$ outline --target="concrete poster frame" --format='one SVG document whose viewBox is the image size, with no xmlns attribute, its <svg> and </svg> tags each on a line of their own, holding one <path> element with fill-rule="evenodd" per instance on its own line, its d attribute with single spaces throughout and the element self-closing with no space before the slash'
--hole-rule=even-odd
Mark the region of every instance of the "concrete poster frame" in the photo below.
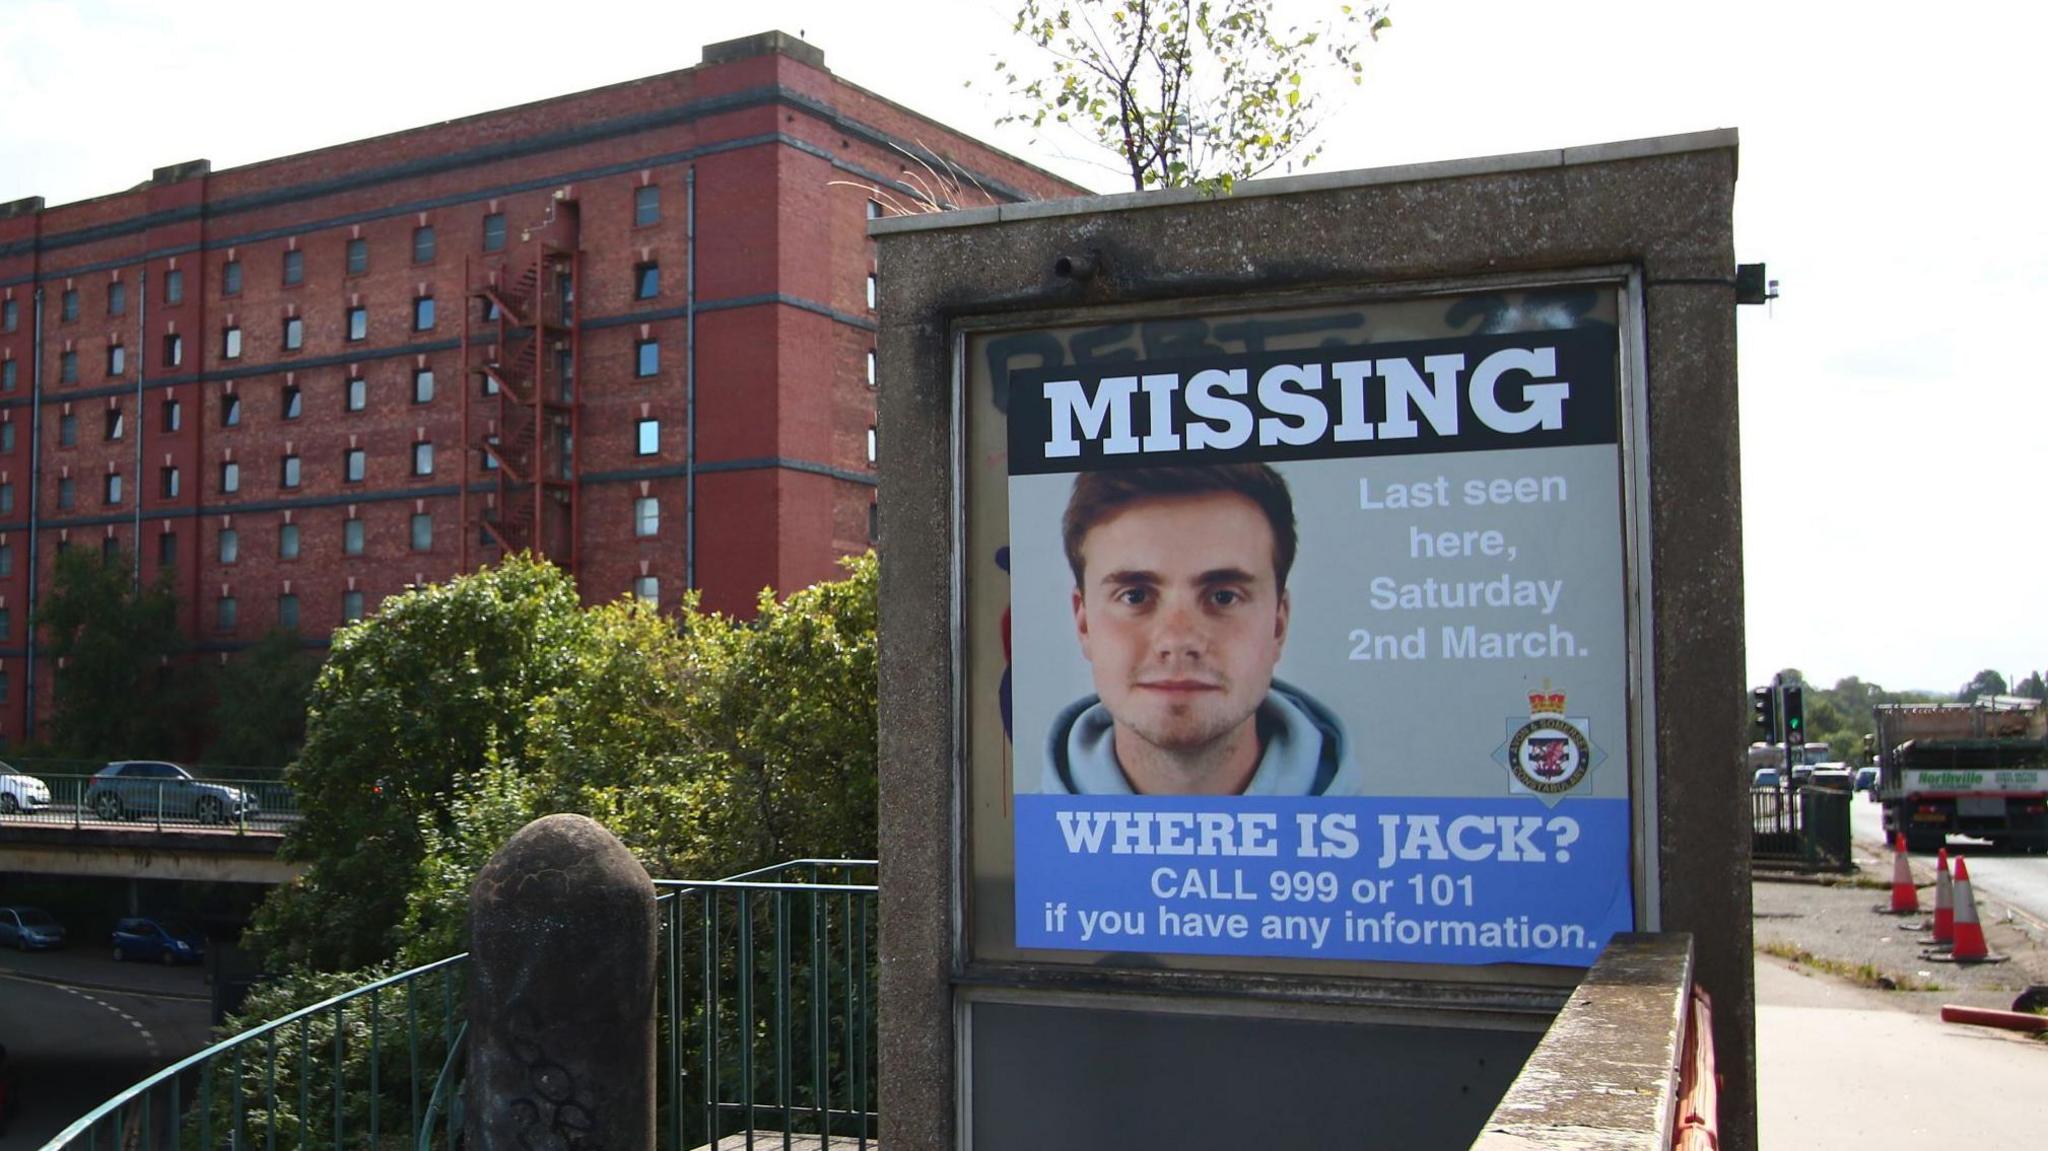
<svg viewBox="0 0 2048 1151">
<path fill-rule="evenodd" d="M 1743 665 L 1732 231 L 1736 141 L 1732 130 L 1549 152 L 1249 183 L 1221 200 L 1174 192 L 1019 205 L 880 221 L 879 445 L 882 482 L 882 1142 L 902 1149 L 1005 1145 L 974 1130 L 997 1112 L 972 1099 L 975 1004 L 1055 1008 L 1100 1018 L 1117 1012 L 1278 1017 L 1383 1027 L 1539 1032 L 1570 991 L 1570 975 L 1467 979 L 1435 967 L 1342 977 L 1319 972 L 1075 968 L 1014 957 L 977 958 L 965 752 L 960 360 L 969 333 L 989 327 L 1292 292 L 1361 292 L 1386 296 L 1594 280 L 1623 287 L 1622 356 L 1644 380 L 1640 409 L 1628 414 L 1631 433 L 1655 447 L 1629 456 L 1632 488 L 1647 495 L 1631 528 L 1648 570 L 1637 696 L 1639 762 L 1655 767 L 1637 782 L 1637 843 L 1656 845 L 1635 862 L 1639 928 L 1691 932 L 1698 942 L 1698 980 L 1715 995 L 1726 1147 L 1753 1146 L 1754 1110 L 1747 838 L 1742 816 Z"/>
</svg>

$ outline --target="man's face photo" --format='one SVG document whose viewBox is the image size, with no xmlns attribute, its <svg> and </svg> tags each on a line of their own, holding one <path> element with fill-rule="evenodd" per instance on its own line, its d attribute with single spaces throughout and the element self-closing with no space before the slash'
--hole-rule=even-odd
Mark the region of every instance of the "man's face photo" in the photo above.
<svg viewBox="0 0 2048 1151">
<path fill-rule="evenodd" d="M 1091 527 L 1081 541 L 1081 582 L 1072 599 L 1078 637 L 1100 699 L 1114 720 L 1117 755 L 1139 790 L 1215 791 L 1194 776 L 1257 753 L 1256 712 L 1266 698 L 1285 639 L 1290 610 L 1275 573 L 1275 531 L 1253 500 L 1231 491 L 1145 497 L 1124 505 Z M 1183 786 L 1161 786 L 1143 776 L 1161 769 L 1190 772 Z"/>
</svg>

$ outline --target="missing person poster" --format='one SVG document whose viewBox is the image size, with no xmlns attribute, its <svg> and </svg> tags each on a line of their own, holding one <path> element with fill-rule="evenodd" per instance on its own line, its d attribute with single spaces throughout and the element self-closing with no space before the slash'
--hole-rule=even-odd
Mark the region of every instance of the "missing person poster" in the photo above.
<svg viewBox="0 0 2048 1151">
<path fill-rule="evenodd" d="M 1016 943 L 1023 948 L 1432 963 L 1590 965 L 1611 934 L 1632 929 L 1626 580 L 1617 333 L 1598 327 L 1051 366 L 1009 373 L 1008 411 Z"/>
</svg>

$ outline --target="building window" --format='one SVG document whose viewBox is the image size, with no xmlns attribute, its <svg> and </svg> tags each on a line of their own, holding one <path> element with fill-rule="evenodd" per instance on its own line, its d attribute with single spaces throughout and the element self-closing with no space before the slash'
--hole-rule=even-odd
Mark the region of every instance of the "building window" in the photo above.
<svg viewBox="0 0 2048 1151">
<path fill-rule="evenodd" d="M 367 270 L 368 254 L 367 239 L 353 238 L 347 241 L 345 249 L 345 274 L 352 276 L 364 274 Z"/>
<path fill-rule="evenodd" d="M 60 360 L 60 383 L 76 383 L 78 379 L 78 357 L 76 351 L 66 351 L 61 353 Z"/>
<path fill-rule="evenodd" d="M 634 194 L 634 225 L 638 227 L 647 226 L 657 223 L 660 218 L 660 187 L 651 185 L 636 188 Z"/>
<path fill-rule="evenodd" d="M 880 202 L 870 198 L 866 203 L 866 218 L 871 220 L 881 218 L 883 214 L 882 206 Z"/>
<path fill-rule="evenodd" d="M 223 330 L 223 339 L 222 354 L 224 359 L 239 359 L 242 353 L 242 334 L 239 326 L 229 326 Z"/>
<path fill-rule="evenodd" d="M 0 423 L 0 454 L 12 454 L 16 446 L 16 425 L 10 421 L 6 423 Z"/>
<path fill-rule="evenodd" d="M 218 546 L 219 562 L 225 564 L 230 564 L 238 561 L 238 533 L 235 529 L 223 528 L 219 534 Z"/>
<path fill-rule="evenodd" d="M 234 631 L 237 625 L 238 605 L 234 596 L 222 596 L 217 599 L 216 608 L 216 631 Z"/>
<path fill-rule="evenodd" d="M 360 448 L 346 449 L 344 476 L 345 482 L 358 483 L 364 481 L 366 469 L 366 451 Z"/>
<path fill-rule="evenodd" d="M 226 260 L 222 267 L 222 296 L 240 295 L 242 289 L 242 267 L 239 260 Z"/>
<path fill-rule="evenodd" d="M 125 421 L 123 411 L 118 408 L 110 408 L 105 411 L 103 434 L 105 440 L 113 441 L 123 439 L 125 432 Z"/>
<path fill-rule="evenodd" d="M 430 225 L 423 225 L 415 228 L 413 235 L 413 263 L 418 264 L 430 263 L 435 259 L 436 247 L 434 228 Z"/>
<path fill-rule="evenodd" d="M 649 456 L 658 454 L 660 449 L 660 425 L 658 419 L 641 419 L 636 422 L 636 455 Z"/>
<path fill-rule="evenodd" d="M 872 424 L 867 430 L 866 441 L 866 456 L 869 466 L 877 463 L 877 428 Z"/>
<path fill-rule="evenodd" d="M 79 298 L 78 291 L 74 288 L 63 290 L 60 306 L 60 319 L 67 322 L 77 320 L 79 312 Z"/>
<path fill-rule="evenodd" d="M 414 376 L 413 403 L 418 404 L 428 403 L 434 398 L 435 378 L 432 369 L 421 368 L 415 371 Z"/>
<path fill-rule="evenodd" d="M 281 406 L 282 418 L 287 421 L 299 419 L 302 413 L 302 393 L 300 387 L 296 385 L 286 385 L 282 390 L 282 402 Z"/>
<path fill-rule="evenodd" d="M 171 568 L 176 567 L 177 549 L 177 535 L 173 532 L 163 532 L 159 534 L 158 561 L 160 567 Z"/>
<path fill-rule="evenodd" d="M 11 638 L 11 609 L 5 608 L 0 608 L 0 642 Z M 4 695 L 4 673 L 0 673 L 0 695 Z"/>
<path fill-rule="evenodd" d="M 634 533 L 636 537 L 645 538 L 657 536 L 659 531 L 660 515 L 658 500 L 653 497 L 639 497 L 634 500 Z"/>
<path fill-rule="evenodd" d="M 297 350 L 303 348 L 304 332 L 303 318 L 294 316 L 286 318 L 283 325 L 283 349 L 288 350 Z"/>
<path fill-rule="evenodd" d="M 125 370 L 125 347 L 120 344 L 110 344 L 107 349 L 107 372 L 109 376 L 117 377 L 123 374 Z"/>
<path fill-rule="evenodd" d="M 366 404 L 366 381 L 359 377 L 352 377 L 346 381 L 345 394 L 345 410 L 352 412 L 365 410 Z"/>
<path fill-rule="evenodd" d="M 120 553 L 120 545 L 118 539 L 111 536 L 103 537 L 102 546 L 102 558 L 106 563 L 111 564 L 118 562 Z"/>
<path fill-rule="evenodd" d="M 0 302 L 0 331 L 11 332 L 18 330 L 19 324 L 19 309 L 18 302 L 11 297 Z"/>
<path fill-rule="evenodd" d="M 431 551 L 433 540 L 433 518 L 431 513 L 418 513 L 411 516 L 410 535 L 411 549 L 416 552 Z"/>
<path fill-rule="evenodd" d="M 638 576 L 633 581 L 633 594 L 638 600 L 651 606 L 659 606 L 659 578 L 654 576 Z"/>
<path fill-rule="evenodd" d="M 15 504 L 14 485 L 10 482 L 0 482 L 0 515 L 11 515 L 14 511 Z"/>
<path fill-rule="evenodd" d="M 363 553 L 365 536 L 363 521 L 359 519 L 352 519 L 344 522 L 343 551 L 345 555 L 359 555 Z"/>
<path fill-rule="evenodd" d="M 280 526 L 278 556 L 282 559 L 298 559 L 300 554 L 300 526 L 293 523 L 287 523 Z"/>
<path fill-rule="evenodd" d="M 353 622 L 361 620 L 364 614 L 364 596 L 362 592 L 357 590 L 349 590 L 344 592 L 342 603 L 342 613 L 344 622 Z"/>
<path fill-rule="evenodd" d="M 12 543 L 0 544 L 0 577 L 11 576 L 13 572 L 13 563 L 14 549 Z"/>
<path fill-rule="evenodd" d="M 502 442 L 498 435 L 493 434 L 486 436 L 483 449 L 480 453 L 480 463 L 483 471 L 494 471 L 498 469 L 499 465 L 497 450 Z"/>
<path fill-rule="evenodd" d="M 490 213 L 485 216 L 483 222 L 483 250 L 488 251 L 500 251 L 506 246 L 506 227 L 505 218 L 502 213 Z"/>
<path fill-rule="evenodd" d="M 0 391 L 11 392 L 15 391 L 18 385 L 18 374 L 17 362 L 11 359 L 0 361 Z"/>
<path fill-rule="evenodd" d="M 556 373 L 560 386 L 560 401 L 565 404 L 572 403 L 574 398 L 575 370 L 574 356 L 568 348 L 556 350 L 555 362 Z"/>
<path fill-rule="evenodd" d="M 355 306 L 348 309 L 346 315 L 346 339 L 351 342 L 360 342 L 367 338 L 367 307 Z"/>
<path fill-rule="evenodd" d="M 220 489 L 225 494 L 231 494 L 239 491 L 239 462 L 229 461 L 223 463 L 221 467 L 221 474 Z"/>
<path fill-rule="evenodd" d="M 77 425 L 76 416 L 72 414 L 62 414 L 59 420 L 59 445 L 65 447 L 75 446 L 77 442 Z"/>
<path fill-rule="evenodd" d="M 160 469 L 160 498 L 170 499 L 178 497 L 180 493 L 180 470 L 174 466 L 166 466 Z"/>
<path fill-rule="evenodd" d="M 281 457 L 280 478 L 280 487 L 287 489 L 293 489 L 300 486 L 301 478 L 301 457 L 295 454 L 289 454 Z"/>
<path fill-rule="evenodd" d="M 296 249 L 290 249 L 283 252 L 282 265 L 282 282 L 287 285 L 295 285 L 303 282 L 303 251 Z"/>
<path fill-rule="evenodd" d="M 871 349 L 866 352 L 865 361 L 867 385 L 872 388 L 877 385 L 877 354 L 875 350 Z"/>
<path fill-rule="evenodd" d="M 653 377 L 659 370 L 659 344 L 657 340 L 640 340 L 636 347 L 636 377 L 641 378 Z"/>
<path fill-rule="evenodd" d="M 177 305 L 182 303 L 184 292 L 184 279 L 182 270 L 172 269 L 165 272 L 164 287 L 164 304 L 169 305 Z"/>
<path fill-rule="evenodd" d="M 866 305 L 869 310 L 876 309 L 878 300 L 878 276 L 874 273 L 869 273 L 866 278 L 866 289 L 865 293 Z"/>
<path fill-rule="evenodd" d="M 655 298 L 660 293 L 660 271 L 659 264 L 654 262 L 636 264 L 634 271 L 634 279 L 635 285 L 634 298 L 643 300 Z"/>
<path fill-rule="evenodd" d="M 434 467 L 433 446 L 432 442 L 419 442 L 414 445 L 412 455 L 412 474 L 416 476 L 427 476 L 433 474 Z"/>
<path fill-rule="evenodd" d="M 163 363 L 165 367 L 179 367 L 182 362 L 182 351 L 183 343 L 182 336 L 177 334 L 166 334 L 163 343 Z"/>
<path fill-rule="evenodd" d="M 107 295 L 107 315 L 112 316 L 121 316 L 126 314 L 126 298 L 125 283 L 118 281 L 109 283 Z"/>
<path fill-rule="evenodd" d="M 59 509 L 68 510 L 75 506 L 75 480 L 71 477 L 64 477 L 59 479 L 57 498 L 57 505 Z"/>
<path fill-rule="evenodd" d="M 284 629 L 295 630 L 299 627 L 300 618 L 298 597 L 293 594 L 280 594 L 277 603 L 278 607 L 277 626 Z"/>
<path fill-rule="evenodd" d="M 481 395 L 488 397 L 499 394 L 499 388 L 497 380 L 490 372 L 479 373 Z"/>
<path fill-rule="evenodd" d="M 238 395 L 231 393 L 224 395 L 222 403 L 222 427 L 229 427 L 239 426 L 241 413 L 241 401 Z"/>
<path fill-rule="evenodd" d="M 435 302 L 432 296 L 416 297 L 414 308 L 413 327 L 414 331 L 430 331 L 435 325 Z"/>
<path fill-rule="evenodd" d="M 104 503 L 108 505 L 117 505 L 122 502 L 123 494 L 123 486 L 121 473 L 107 473 L 104 482 Z"/>
</svg>

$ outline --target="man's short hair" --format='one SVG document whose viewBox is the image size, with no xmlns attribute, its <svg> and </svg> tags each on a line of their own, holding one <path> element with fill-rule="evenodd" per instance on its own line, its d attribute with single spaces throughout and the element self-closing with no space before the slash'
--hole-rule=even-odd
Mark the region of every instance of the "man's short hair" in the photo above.
<svg viewBox="0 0 2048 1151">
<path fill-rule="evenodd" d="M 1078 474 L 1062 521 L 1064 549 L 1078 587 L 1084 584 L 1082 542 L 1090 530 L 1129 505 L 1146 499 L 1218 493 L 1241 495 L 1251 500 L 1268 519 L 1274 538 L 1274 568 L 1278 587 L 1284 590 L 1297 551 L 1297 533 L 1291 495 L 1283 477 L 1263 462 L 1198 466 L 1172 466 L 1091 471 Z"/>
</svg>

